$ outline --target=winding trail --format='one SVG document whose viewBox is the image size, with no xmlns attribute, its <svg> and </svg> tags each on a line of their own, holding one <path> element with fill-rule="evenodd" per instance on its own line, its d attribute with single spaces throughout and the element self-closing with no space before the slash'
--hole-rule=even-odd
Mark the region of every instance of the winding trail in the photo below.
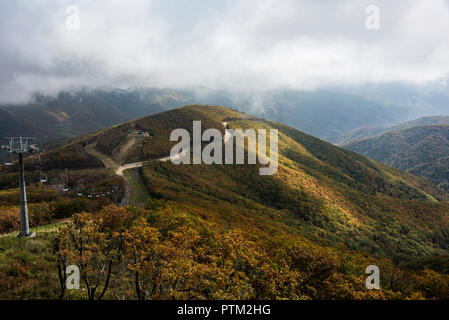
<svg viewBox="0 0 449 320">
<path fill-rule="evenodd" d="M 135 163 L 125 164 L 121 166 L 115 171 L 117 175 L 123 176 L 123 171 L 129 169 L 143 166 L 143 162 L 137 162 Z M 227 122 L 222 122 L 223 125 L 225 129 L 225 134 L 223 140 L 226 144 L 232 136 L 232 135 L 227 129 L 226 131 L 227 126 Z M 172 156 L 165 156 L 167 157 L 163 157 L 155 159 L 156 161 L 160 161 L 165 162 L 170 160 Z M 191 148 L 187 149 L 183 152 L 178 154 L 173 158 L 179 158 L 185 155 L 190 149 Z M 130 146 L 128 143 L 128 149 L 133 145 L 131 144 Z"/>
<path fill-rule="evenodd" d="M 107 168 L 113 169 L 115 173 L 119 176 L 124 177 L 123 171 L 130 169 L 143 167 L 144 161 L 119 165 L 115 160 L 108 156 L 100 152 L 96 148 L 96 142 L 86 146 L 86 151 L 92 156 L 100 160 L 105 166 Z M 120 148 L 120 158 L 133 146 L 136 140 L 137 139 L 133 138 Z M 124 178 L 126 188 L 124 197 L 121 202 L 121 205 L 124 206 L 128 205 L 130 197 L 131 190 L 128 184 Z M 226 144 L 233 135 L 227 130 L 227 122 L 222 122 L 225 129 L 225 134 L 223 140 Z M 168 156 L 155 159 L 156 161 L 160 161 L 164 162 L 169 161 L 172 157 Z M 176 157 L 181 157 L 185 155 L 190 149 L 186 149 L 183 153 L 179 153 Z"/>
<path fill-rule="evenodd" d="M 92 143 L 84 147 L 88 154 L 89 154 L 95 158 L 96 158 L 102 162 L 106 168 L 110 168 L 114 170 L 114 172 L 118 168 L 120 167 L 117 162 L 108 156 L 100 152 L 96 149 L 96 143 Z"/>
<path fill-rule="evenodd" d="M 123 176 L 123 171 L 129 169 L 142 167 L 143 166 L 143 162 L 135 162 L 137 163 L 132 163 L 123 165 L 118 167 L 115 171 L 116 174 L 120 176 Z"/>
</svg>

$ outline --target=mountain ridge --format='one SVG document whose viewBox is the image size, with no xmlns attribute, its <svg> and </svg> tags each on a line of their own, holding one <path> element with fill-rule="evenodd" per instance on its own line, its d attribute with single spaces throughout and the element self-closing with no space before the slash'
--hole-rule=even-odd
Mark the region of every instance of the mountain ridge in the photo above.
<svg viewBox="0 0 449 320">
<path fill-rule="evenodd" d="M 364 251 L 378 255 L 390 255 L 397 250 L 396 236 L 404 239 L 399 251 L 405 254 L 444 253 L 448 245 L 441 239 L 441 247 L 430 245 L 430 239 L 449 222 L 449 206 L 447 202 L 448 194 L 425 180 L 386 166 L 352 152 L 347 151 L 282 124 L 258 118 L 248 118 L 246 114 L 224 107 L 192 105 L 171 110 L 106 128 L 73 140 L 70 144 L 49 152 L 44 158 L 62 168 L 71 166 L 69 159 L 61 161 L 60 156 L 66 154 L 66 148 L 75 149 L 78 157 L 88 157 L 85 147 L 95 142 L 95 149 L 122 164 L 144 161 L 141 175 L 150 200 L 170 201 L 180 206 L 186 206 L 201 216 L 217 222 L 231 224 L 242 219 L 250 225 L 257 225 L 258 233 L 267 234 L 266 228 L 273 230 L 279 228 L 290 234 L 301 234 L 319 244 L 334 245 L 341 241 L 351 249 Z M 181 127 L 191 132 L 193 120 L 202 120 L 203 129 L 216 128 L 224 132 L 222 122 L 226 119 L 228 128 L 279 129 L 279 174 L 268 177 L 258 176 L 258 165 L 174 165 L 169 162 L 160 162 L 155 159 L 169 154 L 170 149 L 175 143 L 168 140 L 171 130 Z M 141 137 L 122 155 L 119 151 L 140 129 L 149 132 L 149 137 Z M 421 239 L 401 231 L 406 226 L 421 233 Z M 381 245 L 376 241 L 379 237 L 383 239 Z M 222 210 L 228 211 L 223 217 Z M 244 212 L 252 212 L 248 217 Z"/>
<path fill-rule="evenodd" d="M 239 254 L 262 252 L 258 257 L 250 258 L 241 270 L 240 254 L 235 261 L 240 275 L 259 281 L 261 271 L 275 275 L 297 270 L 306 287 L 295 287 L 299 294 L 281 291 L 287 288 L 282 284 L 277 295 L 257 293 L 254 297 L 362 298 L 413 297 L 420 291 L 426 298 L 445 297 L 445 291 L 437 288 L 446 283 L 446 275 L 437 273 L 446 270 L 449 250 L 449 194 L 425 180 L 313 137 L 281 123 L 250 116 L 239 111 L 217 106 L 190 105 L 108 127 L 73 139 L 41 154 L 44 169 L 49 179 L 47 185 L 34 182 L 40 175 L 33 167 L 29 156 L 25 161 L 28 197 L 32 222 L 36 208 L 54 208 L 58 218 L 75 217 L 63 230 L 78 228 L 80 218 L 105 220 L 131 216 L 136 218 L 136 227 L 151 226 L 162 239 L 175 240 L 177 248 L 193 236 L 205 245 L 192 244 L 190 256 L 199 258 L 199 267 L 206 272 L 219 265 L 200 253 L 209 248 L 221 257 L 227 257 L 229 251 L 219 242 L 211 248 L 212 239 L 233 239 Z M 215 128 L 224 134 L 224 121 L 227 129 L 277 129 L 279 140 L 279 166 L 276 174 L 264 177 L 259 174 L 260 164 L 222 165 L 214 164 L 176 165 L 168 161 L 160 161 L 176 142 L 168 140 L 172 129 L 184 128 L 191 134 L 193 121 L 202 121 L 202 129 Z M 6 208 L 5 218 L 11 215 L 18 201 L 17 174 L 14 167 L 0 166 L 0 214 Z M 382 291 L 367 291 L 364 285 L 367 265 L 377 265 L 381 270 Z M 70 176 L 69 188 L 75 192 L 58 192 L 58 178 L 62 171 Z M 83 179 L 84 195 L 77 195 L 80 178 Z M 49 286 L 58 289 L 58 281 L 49 281 Z M 125 232 L 132 237 L 139 230 L 131 229 Z M 259 283 L 248 280 L 253 288 L 260 288 Z M 9 270 L 7 264 L 0 264 L 1 270 Z M 114 199 L 122 208 L 110 205 Z M 327 288 L 340 286 L 337 292 Z"/>
<path fill-rule="evenodd" d="M 36 94 L 30 103 L 19 105 L 5 105 L 0 107 L 5 117 L 0 117 L 0 135 L 24 132 L 37 137 L 40 141 L 45 143 L 63 138 L 69 138 L 98 129 L 184 105 L 196 103 L 206 105 L 225 105 L 265 118 L 282 122 L 327 141 L 335 142 L 339 135 L 362 126 L 392 125 L 410 118 L 407 107 L 400 105 L 387 105 L 353 94 L 334 92 L 326 90 L 303 91 L 295 90 L 270 90 L 258 92 L 233 92 L 203 88 L 177 89 L 139 88 L 120 89 L 107 88 L 64 91 L 52 96 Z M 8 124 L 15 122 L 14 126 Z"/>
<path fill-rule="evenodd" d="M 337 138 L 335 144 L 339 146 L 343 146 L 346 144 L 353 143 L 360 140 L 367 138 L 371 138 L 385 133 L 393 131 L 397 131 L 408 128 L 417 126 L 430 125 L 449 124 L 449 116 L 436 115 L 438 116 L 433 116 L 423 117 L 408 121 L 389 127 L 364 127 L 353 130 L 344 134 Z"/>
<path fill-rule="evenodd" d="M 449 125 L 438 124 L 407 127 L 403 129 L 389 131 L 379 135 L 358 140 L 344 145 L 343 147 L 359 153 L 386 164 L 422 177 L 428 179 L 445 190 L 449 190 L 449 175 L 447 167 L 447 158 L 449 155 L 448 149 L 449 145 Z"/>
</svg>

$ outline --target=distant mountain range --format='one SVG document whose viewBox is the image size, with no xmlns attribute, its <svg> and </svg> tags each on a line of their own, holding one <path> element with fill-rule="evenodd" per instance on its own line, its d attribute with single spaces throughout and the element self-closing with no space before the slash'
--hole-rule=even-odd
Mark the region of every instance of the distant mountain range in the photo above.
<svg viewBox="0 0 449 320">
<path fill-rule="evenodd" d="M 388 165 L 428 179 L 446 190 L 449 190 L 449 116 L 439 117 L 430 117 L 422 118 L 382 130 L 380 134 L 363 138 L 344 144 L 343 147 L 361 154 Z"/>
<path fill-rule="evenodd" d="M 205 88 L 173 89 L 141 88 L 120 89 L 104 88 L 93 90 L 81 90 L 65 91 L 53 96 L 35 95 L 30 103 L 19 105 L 0 105 L 0 136 L 17 135 L 31 135 L 37 137 L 40 143 L 72 137 L 112 125 L 192 103 L 227 106 L 275 121 L 282 122 L 307 133 L 336 144 L 346 143 L 352 140 L 381 133 L 385 129 L 405 121 L 434 114 L 449 115 L 449 96 L 443 87 L 422 89 L 406 86 L 393 85 L 389 86 L 354 88 L 335 88 L 327 90 L 302 91 L 296 90 L 272 90 L 256 92 L 231 92 L 224 90 L 212 90 Z"/>
<path fill-rule="evenodd" d="M 449 78 L 443 81 L 431 82 L 425 84 L 399 83 L 368 84 L 356 87 L 338 87 L 333 89 L 333 91 L 357 95 L 376 102 L 383 104 L 395 106 L 402 106 L 406 107 L 411 116 L 410 119 L 414 119 L 420 117 L 434 115 L 449 115 Z"/>
<path fill-rule="evenodd" d="M 159 89 L 148 89 L 112 90 L 101 89 L 92 91 L 86 90 L 67 92 L 62 92 L 55 96 L 48 96 L 36 95 L 31 103 L 23 105 L 6 106 L 0 107 L 0 136 L 28 135 L 38 138 L 39 142 L 44 142 L 73 137 L 108 126 L 163 111 L 167 109 L 187 104 L 193 101 L 192 97 L 187 93 L 182 91 Z"/>
<path fill-rule="evenodd" d="M 409 119 L 411 113 L 406 106 L 383 104 L 357 95 L 334 92 L 325 90 L 309 91 L 302 91 L 284 90 L 264 92 L 252 100 L 243 101 L 243 110 L 247 110 L 251 113 L 272 120 L 281 122 L 324 140 L 334 143 L 339 136 L 349 131 L 365 126 L 376 126 L 393 125 Z"/>
<path fill-rule="evenodd" d="M 449 125 L 449 116 L 430 116 L 428 117 L 423 117 L 413 120 L 398 124 L 394 126 L 388 127 L 363 127 L 353 130 L 341 135 L 336 139 L 335 144 L 338 145 L 343 146 L 361 139 L 373 137 L 383 133 L 400 130 L 417 126 L 428 125 Z"/>
</svg>

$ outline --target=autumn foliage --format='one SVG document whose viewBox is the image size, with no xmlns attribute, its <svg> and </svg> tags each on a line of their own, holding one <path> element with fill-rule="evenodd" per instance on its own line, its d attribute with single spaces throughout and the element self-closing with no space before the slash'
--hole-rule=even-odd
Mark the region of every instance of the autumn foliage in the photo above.
<svg viewBox="0 0 449 320">
<path fill-rule="evenodd" d="M 278 239 L 276 243 L 248 239 L 243 230 L 223 228 L 168 206 L 153 210 L 109 206 L 94 214 L 82 213 L 74 216 L 73 223 L 62 229 L 54 241 L 61 282 L 61 298 L 74 297 L 64 289 L 65 275 L 63 271 L 68 264 L 76 264 L 80 269 L 85 298 L 92 299 L 270 299 L 390 299 L 433 295 L 437 289 L 443 296 L 447 293 L 448 278 L 438 273 L 416 273 L 408 279 L 420 284 L 401 292 L 393 282 L 380 290 L 368 290 L 365 286 L 364 264 L 369 264 L 369 257 L 363 255 L 312 246 L 292 238 Z M 378 260 L 378 264 L 385 265 L 385 279 L 399 271 L 386 260 Z"/>
</svg>

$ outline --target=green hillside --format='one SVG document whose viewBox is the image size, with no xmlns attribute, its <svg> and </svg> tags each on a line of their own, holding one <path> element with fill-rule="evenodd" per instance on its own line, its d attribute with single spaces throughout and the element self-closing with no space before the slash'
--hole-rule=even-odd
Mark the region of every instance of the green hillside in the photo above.
<svg viewBox="0 0 449 320">
<path fill-rule="evenodd" d="M 388 167 L 364 157 L 339 148 L 282 124 L 257 119 L 227 108 L 204 106 L 190 106 L 172 110 L 105 129 L 76 143 L 87 145 L 94 141 L 98 151 L 120 164 L 147 161 L 142 172 L 150 197 L 158 199 L 169 199 L 192 206 L 214 220 L 240 221 L 243 211 L 250 210 L 263 229 L 277 228 L 281 225 L 292 232 L 306 233 L 316 241 L 322 241 L 328 244 L 342 242 L 352 249 L 361 249 L 377 255 L 390 255 L 393 251 L 411 254 L 428 254 L 446 251 L 446 243 L 441 248 L 430 240 L 447 225 L 448 204 L 439 201 L 448 199 L 448 194 L 428 182 L 406 173 Z M 167 156 L 175 142 L 169 142 L 170 132 L 177 127 L 192 131 L 192 120 L 201 120 L 203 129 L 214 127 L 224 131 L 222 123 L 226 119 L 229 128 L 276 128 L 280 130 L 280 165 L 278 174 L 271 176 L 259 176 L 257 166 L 253 165 L 227 166 L 184 165 L 176 166 L 168 162 L 159 162 L 157 158 Z M 134 139 L 135 131 L 148 131 L 150 136 Z M 229 216 L 221 212 L 222 206 L 230 210 Z M 271 215 L 281 215 L 276 222 Z M 122 146 L 127 146 L 125 153 Z M 397 239 L 402 239 L 400 246 Z M 408 231 L 415 230 L 416 234 Z"/>
<path fill-rule="evenodd" d="M 449 125 L 428 125 L 424 126 L 414 126 L 399 130 L 391 131 L 378 136 L 364 139 L 347 144 L 343 147 L 364 155 L 393 167 L 406 171 L 418 176 L 428 179 L 445 190 L 449 190 L 449 171 L 448 166 L 449 148 Z"/>
<path fill-rule="evenodd" d="M 327 299 L 404 298 L 408 297 L 443 298 L 447 293 L 435 285 L 447 285 L 445 275 L 437 274 L 448 267 L 435 261 L 448 255 L 449 195 L 431 183 L 410 174 L 388 167 L 368 158 L 340 148 L 279 123 L 253 117 L 224 107 L 193 105 L 172 110 L 107 128 L 75 139 L 42 155 L 47 167 L 56 172 L 67 167 L 73 176 L 85 177 L 89 171 L 95 180 L 85 178 L 87 186 L 101 184 L 104 188 L 122 178 L 131 192 L 130 203 L 139 207 L 118 208 L 86 203 L 79 207 L 79 199 L 66 197 L 66 204 L 75 214 L 82 211 L 93 212 L 75 216 L 74 223 L 56 235 L 60 246 L 56 254 L 66 256 L 73 248 L 70 232 L 80 232 L 84 225 L 97 225 L 102 233 L 98 247 L 107 239 L 127 239 L 139 249 L 138 242 L 149 252 L 157 252 L 158 262 L 165 267 L 158 276 L 155 293 L 146 293 L 145 297 L 168 299 L 237 298 L 271 299 L 282 298 Z M 223 121 L 230 128 L 279 129 L 279 170 L 271 176 L 259 176 L 259 165 L 177 165 L 158 159 L 168 156 L 174 143 L 169 141 L 170 132 L 178 127 L 191 131 L 193 120 L 202 120 L 202 129 L 217 128 L 224 133 Z M 378 294 L 364 290 L 364 267 L 374 263 L 382 267 L 385 286 Z M 13 172 L 0 175 L 0 185 L 4 194 L 4 208 L 15 199 L 13 186 L 2 180 L 12 181 Z M 134 171 L 126 171 L 123 177 L 115 175 L 122 165 L 145 161 L 135 177 Z M 142 264 L 130 268 L 130 283 Z M 113 291 L 105 290 L 105 298 L 114 298 Z M 74 252 L 68 257 L 85 261 Z M 10 265 L 14 265 L 19 257 L 11 256 Z M 187 279 L 194 281 L 196 289 L 192 289 Z M 126 240 L 120 250 L 126 255 Z M 32 263 L 34 255 L 27 255 L 28 263 Z M 146 237 L 154 237 L 148 242 L 139 242 Z M 98 297 L 95 293 L 89 292 L 89 298 Z M 137 136 L 137 132 L 146 132 L 146 136 Z M 9 248 L 15 248 L 15 243 L 10 241 Z M 137 298 L 145 293 L 137 290 Z M 39 203 L 39 198 L 35 197 L 33 203 Z M 404 266 L 402 271 L 394 263 Z M 27 290 L 20 293 L 29 297 Z"/>
</svg>

